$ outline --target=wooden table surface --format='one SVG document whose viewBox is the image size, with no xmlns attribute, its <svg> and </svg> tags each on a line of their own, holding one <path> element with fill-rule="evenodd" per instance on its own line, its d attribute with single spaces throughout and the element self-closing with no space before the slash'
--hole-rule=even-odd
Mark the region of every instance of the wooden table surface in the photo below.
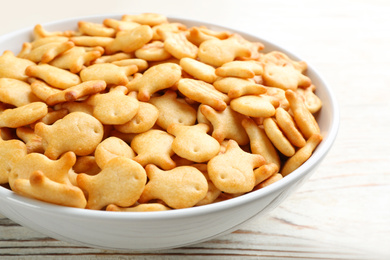
<svg viewBox="0 0 390 260">
<path fill-rule="evenodd" d="M 32 1 L 11 1 L 6 4 L 2 3 L 2 14 L 0 18 L 0 34 L 40 23 L 70 17 L 106 13 L 155 12 L 207 21 L 246 31 L 273 41 L 295 53 L 314 66 L 325 78 L 332 87 L 338 99 L 341 111 L 341 123 L 337 140 L 333 148 L 314 175 L 299 190 L 266 216 L 245 224 L 237 231 L 210 241 L 182 248 L 149 253 L 130 253 L 87 248 L 58 241 L 19 225 L 0 215 L 0 259 L 51 259 L 57 257 L 63 259 L 198 259 L 202 258 L 223 259 L 390 259 L 390 108 L 389 104 L 390 94 L 390 2 L 385 0 L 277 1 L 233 0 L 217 1 L 206 0 L 186 1 L 167 0 L 163 1 L 83 1 L 69 0 L 60 2 L 36 0 Z"/>
</svg>

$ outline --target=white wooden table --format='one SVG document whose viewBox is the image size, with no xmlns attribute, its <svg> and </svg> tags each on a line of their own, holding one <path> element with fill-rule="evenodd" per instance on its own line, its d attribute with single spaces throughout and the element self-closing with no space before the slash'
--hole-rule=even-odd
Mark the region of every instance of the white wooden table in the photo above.
<svg viewBox="0 0 390 260">
<path fill-rule="evenodd" d="M 50 259 L 57 257 L 64 259 L 130 258 L 135 259 L 198 259 L 202 258 L 227 259 L 390 259 L 390 107 L 389 103 L 390 95 L 390 2 L 383 0 L 273 1 L 238 0 L 212 1 L 208 0 L 186 1 L 167 0 L 163 1 L 80 1 L 72 0 L 62 1 L 37 0 L 1 2 L 0 34 L 36 24 L 69 17 L 106 13 L 155 12 L 212 22 L 256 34 L 275 42 L 298 54 L 317 68 L 334 89 L 341 108 L 341 123 L 338 138 L 333 148 L 315 174 L 293 195 L 266 216 L 245 224 L 237 231 L 214 240 L 187 247 L 159 252 L 134 254 L 81 247 L 52 239 L 15 223 L 0 215 L 0 259 Z"/>
</svg>

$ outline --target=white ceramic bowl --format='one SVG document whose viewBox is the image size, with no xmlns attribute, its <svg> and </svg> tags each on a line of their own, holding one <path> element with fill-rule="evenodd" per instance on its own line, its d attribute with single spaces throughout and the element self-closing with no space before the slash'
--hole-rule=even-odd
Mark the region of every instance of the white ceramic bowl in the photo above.
<svg viewBox="0 0 390 260">
<path fill-rule="evenodd" d="M 317 95 L 323 100 L 323 107 L 317 118 L 324 138 L 311 157 L 299 168 L 281 180 L 267 187 L 230 200 L 193 208 L 159 212 L 110 212 L 89 210 L 58 206 L 20 196 L 7 189 L 0 186 L 0 213 L 20 224 L 54 238 L 77 244 L 100 248 L 141 251 L 174 248 L 205 241 L 238 229 L 239 225 L 254 217 L 262 216 L 277 206 L 303 183 L 316 169 L 327 154 L 336 138 L 339 122 L 339 113 L 337 104 L 331 89 L 310 64 L 307 73 L 317 87 Z M 302 60 L 292 53 L 262 38 L 211 24 L 184 19 L 170 18 L 170 21 L 178 21 L 188 26 L 205 25 L 214 30 L 226 30 L 239 33 L 249 40 L 263 42 L 266 47 L 265 51 L 278 50 L 284 52 L 292 58 Z M 0 37 L 0 51 L 9 50 L 18 53 L 23 42 L 31 40 L 32 26 Z M 81 17 L 45 24 L 44 28 L 50 31 L 76 29 L 77 21 L 82 20 L 101 22 L 108 17 L 119 19 L 120 15 Z"/>
</svg>

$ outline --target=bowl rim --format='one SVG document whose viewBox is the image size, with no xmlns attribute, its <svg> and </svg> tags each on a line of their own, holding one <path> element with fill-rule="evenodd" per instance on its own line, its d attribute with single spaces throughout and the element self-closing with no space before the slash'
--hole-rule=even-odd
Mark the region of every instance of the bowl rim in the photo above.
<svg viewBox="0 0 390 260">
<path fill-rule="evenodd" d="M 226 210 L 252 201 L 276 192 L 291 184 L 302 176 L 307 175 L 316 164 L 323 160 L 331 148 L 336 139 L 340 121 L 339 108 L 336 97 L 329 85 L 315 68 L 305 59 L 308 65 L 308 71 L 316 75 L 322 86 L 321 91 L 325 91 L 329 98 L 329 106 L 332 116 L 329 129 L 326 134 L 326 137 L 315 150 L 310 158 L 296 170 L 273 184 L 258 190 L 252 191 L 243 195 L 227 200 L 200 206 L 188 208 L 164 211 L 142 212 L 118 212 L 98 210 L 82 209 L 57 205 L 19 195 L 4 187 L 0 186 L 0 200 L 7 200 L 13 203 L 21 204 L 32 209 L 43 210 L 48 213 L 70 215 L 85 218 L 95 219 L 130 220 L 151 220 L 181 218 L 188 216 L 192 217 Z M 292 58 L 303 60 L 298 56 L 287 49 L 257 35 L 221 25 L 204 21 L 175 16 L 167 15 L 169 22 L 175 21 L 187 24 L 196 24 L 215 27 L 232 32 L 239 33 L 245 37 L 255 38 L 261 42 L 266 46 L 271 46 L 282 51 Z M 110 14 L 104 14 L 81 16 L 67 18 L 41 24 L 44 27 L 55 27 L 65 23 L 76 22 L 80 20 L 92 20 L 121 17 L 123 14 L 112 13 Z M 33 25 L 0 36 L 0 44 L 10 38 L 23 34 L 32 33 Z"/>
</svg>

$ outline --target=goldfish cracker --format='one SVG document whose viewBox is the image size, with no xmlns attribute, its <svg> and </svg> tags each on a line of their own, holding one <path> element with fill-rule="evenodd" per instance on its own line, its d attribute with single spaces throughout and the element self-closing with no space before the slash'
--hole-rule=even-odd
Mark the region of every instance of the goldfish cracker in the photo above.
<svg viewBox="0 0 390 260">
<path fill-rule="evenodd" d="M 0 78 L 0 101 L 17 107 L 25 105 L 34 102 L 41 100 L 32 92 L 31 85 L 23 81 L 11 78 Z"/>
<path fill-rule="evenodd" d="M 162 96 L 155 96 L 150 99 L 150 103 L 154 105 L 159 111 L 159 114 L 156 123 L 161 127 L 166 130 L 170 125 L 174 123 L 178 123 L 186 125 L 194 125 L 196 121 L 196 111 L 193 107 L 186 103 L 184 99 L 177 97 L 177 93 L 171 90 L 167 90 Z"/>
<path fill-rule="evenodd" d="M 44 175 L 44 173 L 40 171 L 36 171 L 31 174 L 29 179 L 17 179 L 14 184 L 14 191 L 19 194 L 29 197 L 35 198 L 39 200 L 59 205 L 80 208 L 85 208 L 86 204 L 86 200 L 84 195 L 82 191 L 77 187 L 70 184 L 66 184 L 60 183 L 53 181 Z"/>
<path fill-rule="evenodd" d="M 187 126 L 180 124 L 173 124 L 168 127 L 167 132 L 175 136 L 175 138 L 172 143 L 172 150 L 178 155 L 189 160 L 200 163 L 208 161 L 212 158 L 219 152 L 220 146 L 219 142 L 208 134 L 209 126 L 205 124 L 198 124 L 191 126 Z"/>
<path fill-rule="evenodd" d="M 41 122 L 36 124 L 35 128 L 36 134 L 43 138 L 43 146 L 45 150 L 45 155 L 50 158 L 55 159 L 65 152 L 72 151 L 81 156 L 87 155 L 94 151 L 98 144 L 102 141 L 103 135 L 103 127 L 99 120 L 83 112 L 75 112 L 67 114 L 63 119 L 57 121 L 52 125 L 46 125 Z"/>
<path fill-rule="evenodd" d="M 241 124 L 241 122 L 246 116 L 236 112 L 228 106 L 225 110 L 220 112 L 215 110 L 209 106 L 201 104 L 200 107 L 201 112 L 213 126 L 213 131 L 211 135 L 218 141 L 221 142 L 226 139 L 232 139 L 236 141 L 240 145 L 245 145 L 249 143 L 249 139 L 247 134 Z"/>
<path fill-rule="evenodd" d="M 52 66 L 48 64 L 42 64 L 38 65 L 33 65 L 27 67 L 25 72 L 27 76 L 36 78 L 41 79 L 51 86 L 61 89 L 65 89 L 76 85 L 81 83 L 81 79 L 78 75 L 74 74 L 69 71 Z"/>
<path fill-rule="evenodd" d="M 230 140 L 227 145 L 226 152 L 218 155 L 211 159 L 207 164 L 207 170 L 210 178 L 214 185 L 220 190 L 227 193 L 239 193 L 251 191 L 255 185 L 255 177 L 253 169 L 258 167 L 265 163 L 264 158 L 260 155 L 247 153 L 242 150 L 234 140 Z"/>
<path fill-rule="evenodd" d="M 206 196 L 208 189 L 207 181 L 203 174 L 199 170 L 194 167 L 188 166 L 180 166 L 168 171 L 164 171 L 152 164 L 146 165 L 146 170 L 149 180 L 140 198 L 140 202 L 143 203 L 147 202 L 153 199 L 161 199 L 170 207 L 176 209 L 192 207 Z"/>
<path fill-rule="evenodd" d="M 141 133 L 145 132 L 153 127 L 158 119 L 160 111 L 152 104 L 147 102 L 139 102 L 139 108 L 136 115 L 129 121 L 121 125 L 115 125 L 114 128 L 123 133 Z"/>
<path fill-rule="evenodd" d="M 133 205 L 140 197 L 146 183 L 146 174 L 144 168 L 139 164 L 131 159 L 119 156 L 110 160 L 105 166 L 100 173 L 93 176 L 85 174 L 79 174 L 77 177 L 77 182 L 80 188 L 88 192 L 87 208 L 98 210 L 110 204 L 114 204 L 123 207 L 127 207 Z"/>
<path fill-rule="evenodd" d="M 146 44 L 151 40 L 153 36 L 153 32 L 150 26 L 146 25 L 142 25 L 134 28 L 134 29 L 127 31 L 121 31 L 117 33 L 115 38 L 106 46 L 106 54 L 112 54 L 117 52 L 122 51 L 126 53 L 130 53 L 142 47 Z"/>
<path fill-rule="evenodd" d="M 126 87 L 122 86 L 118 86 L 110 89 L 109 93 L 99 93 L 92 96 L 87 100 L 87 104 L 93 106 L 93 116 L 99 120 L 104 124 L 116 125 L 120 125 L 125 123 L 129 121 L 137 114 L 139 107 L 139 103 L 137 99 L 130 96 L 126 95 L 128 91 Z"/>
<path fill-rule="evenodd" d="M 11 78 L 23 81 L 26 81 L 28 77 L 25 73 L 25 71 L 28 66 L 35 65 L 35 63 L 34 62 L 24 58 L 16 57 L 12 51 L 7 50 L 3 52 L 3 53 L 0 57 L 0 78 Z"/>
<path fill-rule="evenodd" d="M 181 68 L 177 64 L 171 63 L 165 63 L 158 65 L 154 66 L 145 71 L 142 76 L 133 80 L 129 82 L 126 86 L 130 91 L 138 90 L 138 99 L 141 101 L 149 101 L 151 95 L 160 90 L 169 88 L 175 84 L 179 80 L 181 76 Z"/>
<path fill-rule="evenodd" d="M 3 140 L 0 136 L 0 151 L 2 155 L 0 161 L 0 184 L 3 184 L 8 183 L 9 174 L 13 167 L 16 162 L 21 159 L 27 154 L 27 150 L 26 146 L 22 141 L 18 140 Z"/>
<path fill-rule="evenodd" d="M 132 159 L 144 166 L 148 164 L 154 164 L 160 167 L 165 170 L 173 169 L 176 165 L 172 158 L 170 157 L 174 155 L 174 151 L 172 149 L 172 144 L 174 137 L 166 132 L 161 130 L 151 129 L 143 133 L 137 135 L 132 139 L 131 144 L 131 148 L 136 152 L 137 156 Z"/>
<path fill-rule="evenodd" d="M 112 159 L 118 157 L 124 157 L 129 158 L 131 159 L 135 157 L 135 154 L 131 147 L 122 140 L 116 137 L 109 137 L 104 140 L 97 146 L 94 154 L 96 163 L 102 170 L 108 162 Z"/>
<path fill-rule="evenodd" d="M 16 108 L 12 108 L 4 110 L 0 115 L 0 127 L 5 127 L 16 128 L 28 125 L 44 117 L 48 112 L 48 107 L 45 103 L 41 102 L 34 102 Z"/>
<path fill-rule="evenodd" d="M 223 111 L 227 107 L 227 103 L 229 99 L 227 95 L 216 90 L 213 85 L 199 80 L 181 78 L 178 83 L 178 89 L 182 94 L 191 99 L 200 103 L 206 104 L 214 108 L 219 111 Z"/>
</svg>

